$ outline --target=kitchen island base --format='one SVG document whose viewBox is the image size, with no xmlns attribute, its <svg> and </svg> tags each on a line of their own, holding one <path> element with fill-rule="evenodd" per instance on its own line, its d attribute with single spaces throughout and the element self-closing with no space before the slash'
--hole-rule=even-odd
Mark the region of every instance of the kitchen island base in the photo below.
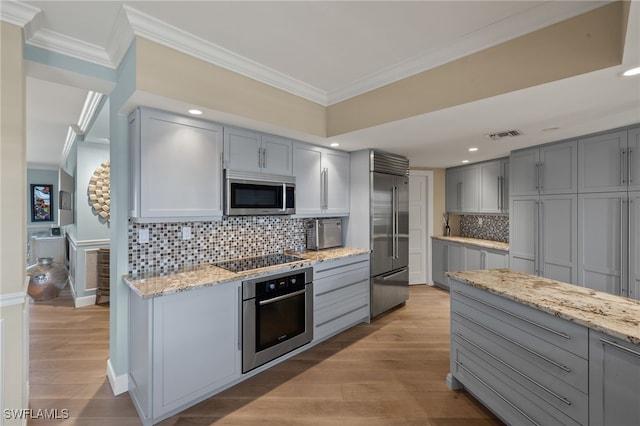
<svg viewBox="0 0 640 426">
<path fill-rule="evenodd" d="M 640 425 L 639 393 L 640 386 L 640 302 L 593 291 L 571 285 L 505 270 L 451 273 L 451 337 L 450 370 L 446 385 L 451 389 L 465 389 L 508 424 L 527 425 L 563 424 L 568 425 Z"/>
</svg>

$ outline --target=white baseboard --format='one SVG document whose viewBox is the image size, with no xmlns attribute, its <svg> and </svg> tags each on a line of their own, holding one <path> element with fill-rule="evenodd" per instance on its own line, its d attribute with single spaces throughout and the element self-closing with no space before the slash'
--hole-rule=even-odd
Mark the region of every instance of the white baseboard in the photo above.
<svg viewBox="0 0 640 426">
<path fill-rule="evenodd" d="M 107 362 L 107 376 L 113 392 L 114 396 L 121 394 L 128 391 L 128 376 L 127 374 L 116 376 L 115 372 L 113 369 L 110 358 Z"/>
<path fill-rule="evenodd" d="M 82 297 L 74 298 L 75 307 L 78 308 L 94 305 L 96 301 L 96 296 L 94 295 L 89 295 L 91 296 L 86 296 Z"/>
</svg>

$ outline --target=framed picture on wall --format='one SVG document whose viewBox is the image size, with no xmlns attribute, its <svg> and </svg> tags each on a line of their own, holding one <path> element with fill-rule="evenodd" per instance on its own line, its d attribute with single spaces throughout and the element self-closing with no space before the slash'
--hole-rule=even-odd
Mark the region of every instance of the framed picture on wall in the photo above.
<svg viewBox="0 0 640 426">
<path fill-rule="evenodd" d="M 31 184 L 31 218 L 32 222 L 53 222 L 53 184 Z"/>
</svg>

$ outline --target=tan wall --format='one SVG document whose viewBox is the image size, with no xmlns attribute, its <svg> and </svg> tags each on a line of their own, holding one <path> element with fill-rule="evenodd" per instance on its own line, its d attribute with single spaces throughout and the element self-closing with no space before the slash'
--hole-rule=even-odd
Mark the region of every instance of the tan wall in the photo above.
<svg viewBox="0 0 640 426">
<path fill-rule="evenodd" d="M 1 343 L 4 374 L 1 379 L 4 392 L 4 405 L 1 409 L 19 409 L 28 407 L 26 372 L 28 367 L 27 352 L 28 343 L 27 332 L 28 323 L 24 310 L 29 308 L 24 296 L 20 301 L 20 293 L 24 292 L 26 256 L 26 192 L 25 81 L 22 54 L 22 31 L 20 27 L 0 21 L 0 199 L 0 298 L 11 305 L 3 307 L 0 311 L 4 332 Z M 22 424 L 16 420 L 5 420 L 4 425 Z"/>
<path fill-rule="evenodd" d="M 622 44 L 620 34 L 623 17 L 622 3 L 617 2 L 509 41 L 330 106 L 327 115 L 329 137 L 450 107 L 617 65 L 622 61 Z"/>
<path fill-rule="evenodd" d="M 326 111 L 325 107 L 265 84 L 148 40 L 138 37 L 136 41 L 137 55 L 137 90 L 174 99 L 203 107 L 260 121 L 322 137 L 326 137 Z"/>
</svg>

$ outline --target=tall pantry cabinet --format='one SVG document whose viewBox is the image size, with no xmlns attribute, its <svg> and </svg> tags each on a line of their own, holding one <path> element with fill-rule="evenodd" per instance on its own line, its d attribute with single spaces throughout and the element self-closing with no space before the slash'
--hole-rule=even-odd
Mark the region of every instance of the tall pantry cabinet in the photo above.
<svg viewBox="0 0 640 426">
<path fill-rule="evenodd" d="M 510 267 L 515 270 L 570 283 L 577 283 L 577 228 L 578 224 L 577 199 L 577 166 L 578 162 L 577 141 L 570 141 L 513 152 L 510 157 L 510 221 Z"/>
<path fill-rule="evenodd" d="M 638 265 L 640 244 L 638 203 L 640 199 L 640 159 L 637 154 L 640 150 L 640 127 L 597 135 L 579 140 L 579 222 L 580 226 L 578 252 L 579 261 L 578 274 L 579 283 L 586 287 L 632 298 L 640 299 L 640 273 Z"/>
</svg>

